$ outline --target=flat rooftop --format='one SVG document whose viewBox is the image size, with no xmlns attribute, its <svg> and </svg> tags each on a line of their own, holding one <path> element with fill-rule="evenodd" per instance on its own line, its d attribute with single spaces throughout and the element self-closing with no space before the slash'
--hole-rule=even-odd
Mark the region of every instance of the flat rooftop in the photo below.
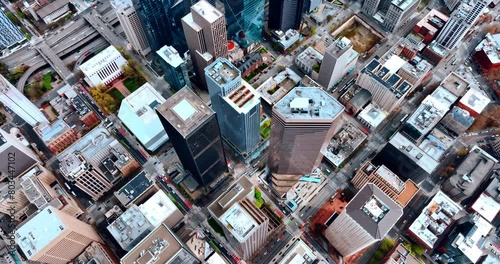
<svg viewBox="0 0 500 264">
<path fill-rule="evenodd" d="M 126 206 L 144 193 L 152 187 L 154 183 L 154 181 L 150 179 L 147 175 L 145 171 L 141 171 L 138 175 L 133 178 L 125 185 L 116 192 L 115 191 L 115 195 L 122 204 Z"/>
<path fill-rule="evenodd" d="M 228 189 L 224 194 L 220 196 L 208 206 L 208 210 L 216 217 L 219 218 L 234 204 L 241 200 L 253 191 L 253 184 L 245 177 L 241 177 L 230 187 Z"/>
<path fill-rule="evenodd" d="M 270 78 L 260 85 L 257 89 L 261 96 L 269 105 L 273 105 L 277 102 L 299 83 L 301 79 L 299 75 L 289 68 L 285 68 L 285 70 Z"/>
<path fill-rule="evenodd" d="M 52 143 L 54 141 L 61 135 L 70 130 L 70 128 L 62 118 L 60 118 L 51 124 L 45 123 L 43 123 L 35 127 L 34 126 L 34 130 L 37 134 L 47 145 Z"/>
<path fill-rule="evenodd" d="M 476 52 L 481 50 L 485 53 L 489 60 L 491 64 L 496 64 L 500 63 L 500 34 L 493 34 L 487 33 L 484 39 L 476 46 L 475 50 Z"/>
<path fill-rule="evenodd" d="M 239 113 L 246 113 L 255 107 L 255 106 L 260 104 L 260 96 L 251 85 L 246 82 L 247 81 L 242 80 L 241 83 L 242 85 L 238 88 L 223 98 L 226 102 L 230 105 Z"/>
<path fill-rule="evenodd" d="M 234 203 L 219 219 L 220 222 L 226 226 L 228 230 L 230 230 L 231 234 L 239 241 L 245 241 L 255 230 L 258 226 L 257 222 L 237 203 Z"/>
<path fill-rule="evenodd" d="M 322 150 L 322 152 L 326 158 L 336 166 L 339 166 L 345 160 L 367 139 L 367 135 L 362 132 L 359 128 L 355 126 L 350 123 L 348 123 L 343 126 L 342 130 L 333 136 L 325 150 Z"/>
<path fill-rule="evenodd" d="M 211 79 L 217 83 L 221 85 L 225 84 L 235 79 L 240 77 L 240 73 L 239 69 L 227 60 L 223 58 L 219 58 L 213 63 L 205 68 L 205 73 L 206 77 Z"/>
<path fill-rule="evenodd" d="M 358 115 L 358 118 L 360 118 L 367 122 L 372 128 L 375 128 L 382 123 L 382 122 L 388 115 L 389 114 L 372 103 L 371 103 L 363 109 Z"/>
<path fill-rule="evenodd" d="M 138 242 L 139 244 L 139 239 L 144 236 L 144 234 L 148 233 L 154 228 L 151 224 L 141 212 L 138 207 L 134 204 L 124 212 L 113 222 L 107 227 L 107 229 L 113 237 L 124 250 L 129 250 L 130 247 L 134 247 Z"/>
<path fill-rule="evenodd" d="M 156 227 L 161 225 L 165 219 L 169 217 L 172 213 L 178 210 L 174 203 L 170 199 L 165 193 L 165 192 L 160 189 L 150 198 L 145 202 L 139 206 L 139 209 L 151 224 Z"/>
<path fill-rule="evenodd" d="M 181 57 L 177 50 L 174 47 L 165 45 L 159 50 L 155 52 L 166 62 L 171 66 L 175 68 L 179 66 L 184 63 L 184 61 Z"/>
<path fill-rule="evenodd" d="M 85 75 L 89 76 L 98 71 L 105 65 L 106 65 L 115 59 L 121 57 L 122 61 L 126 62 L 126 61 L 117 49 L 112 45 L 110 45 L 110 46 L 100 52 L 94 56 L 84 63 L 80 65 L 80 68 Z"/>
<path fill-rule="evenodd" d="M 480 216 L 476 214 L 471 221 L 475 226 L 467 233 L 459 233 L 457 237 L 454 241 L 454 243 L 459 250 L 473 263 L 478 263 L 479 259 L 484 255 L 483 248 L 484 238 L 488 236 L 493 227 L 490 223 Z"/>
<path fill-rule="evenodd" d="M 322 54 L 311 46 L 309 46 L 295 58 L 296 61 L 300 61 L 302 63 L 311 67 L 316 64 L 323 60 L 324 55 Z M 334 46 L 333 43 L 332 46 Z"/>
<path fill-rule="evenodd" d="M 412 224 L 408 230 L 414 234 L 423 243 L 429 248 L 433 248 L 437 240 L 454 220 L 452 218 L 462 210 L 462 207 L 451 200 L 450 198 L 440 191 L 438 192 L 427 205 L 422 212 Z"/>
<path fill-rule="evenodd" d="M 211 23 L 224 16 L 221 12 L 209 3 L 206 1 L 200 1 L 195 4 L 191 6 L 191 12 L 195 12 L 198 14 L 210 23 Z"/>
<path fill-rule="evenodd" d="M 486 107 L 490 102 L 491 101 L 487 95 L 481 90 L 477 90 L 473 88 L 470 88 L 460 100 L 460 103 L 471 109 L 476 113 L 480 114 Z"/>
<path fill-rule="evenodd" d="M 316 259 L 316 256 L 312 249 L 301 239 L 297 238 L 296 242 L 290 247 L 286 247 L 284 250 L 285 252 L 282 257 L 278 264 L 300 264 L 312 262 Z"/>
<path fill-rule="evenodd" d="M 401 10 L 405 10 L 413 3 L 419 0 L 392 0 L 391 4 L 398 6 Z"/>
<path fill-rule="evenodd" d="M 374 172 L 379 175 L 393 187 L 399 192 L 403 190 L 405 185 L 403 181 L 395 174 L 393 172 L 383 165 L 382 165 Z"/>
<path fill-rule="evenodd" d="M 156 228 L 122 258 L 121 259 L 121 263 L 125 264 L 148 263 L 154 259 L 155 263 L 162 263 L 175 264 L 179 263 L 188 264 L 194 264 L 200 262 L 186 250 L 183 247 L 181 243 L 167 226 L 163 224 Z"/>
<path fill-rule="evenodd" d="M 422 142 L 419 146 L 420 149 L 426 153 L 435 160 L 439 162 L 440 158 L 448 148 L 452 146 L 455 140 L 451 139 L 448 134 L 443 133 L 440 129 L 434 128 L 426 138 Z"/>
<path fill-rule="evenodd" d="M 285 118 L 289 119 L 308 120 L 306 119 L 317 120 L 334 120 L 337 116 L 341 114 L 345 107 L 341 104 L 329 94 L 321 88 L 303 87 L 296 87 L 286 95 L 277 103 L 274 105 L 273 110 L 277 112 Z"/>
<path fill-rule="evenodd" d="M 157 108 L 158 113 L 164 117 L 184 138 L 191 134 L 201 123 L 203 123 L 216 113 L 209 107 L 192 91 L 188 88 L 183 88 L 176 93 L 159 106 Z"/>
<path fill-rule="evenodd" d="M 490 222 L 490 223 L 494 221 L 495 217 L 497 216 L 500 211 L 500 203 L 495 200 L 494 198 L 487 194 L 486 193 L 482 193 L 472 205 L 471 208 L 478 213 L 484 218 Z"/>
<path fill-rule="evenodd" d="M 409 158 L 414 162 L 427 173 L 430 174 L 432 173 L 439 163 L 426 153 L 420 149 L 413 143 L 399 133 L 396 133 L 389 142 L 392 145 L 396 148 L 403 154 Z"/>
<path fill-rule="evenodd" d="M 428 95 L 424 100 L 409 118 L 407 123 L 411 125 L 419 132 L 423 135 L 428 133 L 444 116 L 449 109 L 449 105 L 445 104 L 440 100 L 432 95 Z M 445 91 L 447 90 L 441 89 Z"/>
</svg>

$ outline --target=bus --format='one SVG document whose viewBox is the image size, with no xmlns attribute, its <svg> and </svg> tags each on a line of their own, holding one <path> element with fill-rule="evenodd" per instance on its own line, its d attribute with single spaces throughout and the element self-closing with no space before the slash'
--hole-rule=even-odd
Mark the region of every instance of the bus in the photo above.
<svg viewBox="0 0 500 264">
<path fill-rule="evenodd" d="M 400 120 L 400 124 L 401 124 L 408 118 L 409 114 L 405 114 L 407 115 L 404 115 L 402 119 Z"/>
</svg>

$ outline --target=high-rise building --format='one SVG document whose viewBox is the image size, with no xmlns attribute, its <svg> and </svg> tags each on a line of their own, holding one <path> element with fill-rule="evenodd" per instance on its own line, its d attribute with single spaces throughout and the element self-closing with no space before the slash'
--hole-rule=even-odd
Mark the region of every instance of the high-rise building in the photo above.
<svg viewBox="0 0 500 264">
<path fill-rule="evenodd" d="M 30 219 L 23 223 L 18 229 L 15 234 L 16 243 L 28 260 L 44 263 L 63 264 L 70 262 L 82 252 L 93 242 L 98 242 L 103 243 L 98 234 L 91 225 L 85 223 L 77 219 L 72 216 L 50 206 L 49 206 Z"/>
<path fill-rule="evenodd" d="M 177 91 L 181 89 L 186 86 L 192 89 L 191 83 L 189 78 L 185 60 L 181 57 L 175 48 L 171 46 L 163 46 L 157 53 L 161 59 L 161 65 L 164 72 L 164 79 L 169 83 L 171 88 Z"/>
<path fill-rule="evenodd" d="M 38 107 L 37 107 L 8 81 L 3 75 L 0 75 L 0 102 L 11 110 L 25 121 L 32 126 L 34 126 L 40 123 L 49 123 L 48 119 L 45 116 Z"/>
<path fill-rule="evenodd" d="M 216 59 L 220 57 L 227 58 L 228 56 L 226 24 L 224 16 L 221 12 L 204 0 L 202 0 L 192 6 L 189 14 L 182 18 L 182 24 L 196 75 L 199 82 L 206 87 L 204 72 L 205 67 L 206 67 Z"/>
<path fill-rule="evenodd" d="M 403 214 L 403 210 L 395 201 L 390 198 L 374 184 L 367 183 L 345 207 L 339 215 L 335 216 L 335 220 L 328 227 L 325 232 L 325 236 L 340 254 L 345 257 L 349 256 L 363 249 L 384 238 Z"/>
<path fill-rule="evenodd" d="M 275 190 L 282 194 L 288 191 L 290 187 L 294 185 L 301 176 L 311 173 L 313 169 L 319 165 L 322 157 L 321 150 L 329 139 L 333 136 L 337 126 L 335 121 L 339 118 L 344 108 L 340 103 L 326 92 L 320 88 L 300 87 L 296 87 L 275 104 L 272 111 L 271 132 L 269 151 L 269 165 L 273 174 L 272 183 Z"/>
<path fill-rule="evenodd" d="M 462 1 L 463 0 L 445 0 L 443 1 L 448 10 L 448 11 L 452 12 Z"/>
<path fill-rule="evenodd" d="M 113 251 L 106 245 L 96 242 L 92 242 L 81 254 L 74 259 L 72 263 L 89 263 L 110 264 L 120 264 L 119 260 Z"/>
<path fill-rule="evenodd" d="M 448 50 L 452 50 L 460 44 L 463 38 L 466 34 L 477 21 L 487 6 L 489 2 L 482 0 L 468 0 L 462 2 L 453 12 L 445 25 L 437 37 L 436 40 L 437 43 Z"/>
<path fill-rule="evenodd" d="M 10 20 L 2 10 L 0 10 L 0 50 L 6 49 L 11 47 L 25 40 L 26 40 L 26 38 L 13 22 Z"/>
<path fill-rule="evenodd" d="M 405 20 L 416 11 L 419 1 L 415 0 L 365 0 L 361 9 L 362 12 L 370 16 L 372 16 L 385 28 L 389 31 L 393 31 L 397 28 L 401 21 Z"/>
<path fill-rule="evenodd" d="M 205 76 L 211 99 L 212 109 L 217 113 L 217 117 L 222 135 L 237 152 L 244 155 L 254 149 L 260 141 L 259 131 L 260 125 L 260 97 L 254 89 L 241 78 L 240 71 L 226 59 L 219 58 L 205 69 Z"/>
<path fill-rule="evenodd" d="M 228 170 L 221 136 L 216 114 L 193 92 L 187 88 L 183 88 L 171 97 L 164 103 L 156 109 L 162 123 L 184 168 L 192 174 L 194 178 L 198 183 L 206 188 L 212 182 Z"/>
<path fill-rule="evenodd" d="M 0 129 L 0 160 L 4 161 L 0 163 L 0 181 L 10 176 L 17 177 L 40 161 L 33 151 L 24 145 L 14 136 L 6 132 L 2 129 Z M 9 166 L 9 162 L 16 162 L 14 167 L 11 163 Z"/>
<path fill-rule="evenodd" d="M 264 245 L 270 232 L 270 220 L 267 215 L 256 206 L 254 201 L 255 197 L 253 184 L 245 177 L 241 177 L 234 185 L 230 187 L 228 191 L 207 207 L 210 213 L 222 226 L 228 240 L 245 260 L 249 260 L 252 255 Z"/>
<path fill-rule="evenodd" d="M 269 1 L 269 11 L 268 28 L 273 30 L 277 30 L 286 31 L 289 29 L 299 29 L 301 22 L 303 12 L 304 4 L 304 0 L 275 0 L 273 1 Z"/>
<path fill-rule="evenodd" d="M 107 229 L 111 235 L 117 242 L 124 251 L 129 251 L 133 248 L 139 243 L 155 228 L 148 220 L 139 209 L 137 205 L 134 204 L 124 212 L 114 221 L 107 227 Z"/>
<path fill-rule="evenodd" d="M 260 39 L 262 33 L 264 16 L 264 0 L 223 0 L 228 31 L 229 38 L 239 38 L 240 31 L 244 33 L 246 37 L 256 41 Z"/>
<path fill-rule="evenodd" d="M 143 56 L 147 56 L 151 51 L 151 49 L 148 41 L 145 32 L 135 8 L 131 0 L 112 0 L 111 4 L 115 11 L 122 27 L 128 40 L 136 51 Z"/>
<path fill-rule="evenodd" d="M 331 87 L 337 83 L 350 71 L 354 69 L 357 59 L 359 55 L 353 48 L 353 46 L 350 40 L 344 37 L 343 37 L 336 42 L 330 45 L 327 49 L 324 55 L 321 65 L 317 82 L 327 89 Z"/>
<path fill-rule="evenodd" d="M 305 0 L 304 8 L 305 8 L 304 12 L 310 13 L 314 11 L 322 2 L 322 0 Z"/>
</svg>

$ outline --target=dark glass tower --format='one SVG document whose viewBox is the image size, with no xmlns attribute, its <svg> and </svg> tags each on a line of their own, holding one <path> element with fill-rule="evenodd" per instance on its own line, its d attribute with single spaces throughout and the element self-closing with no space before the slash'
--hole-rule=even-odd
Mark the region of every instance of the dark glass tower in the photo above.
<svg viewBox="0 0 500 264">
<path fill-rule="evenodd" d="M 157 113 L 184 168 L 190 172 L 198 183 L 206 188 L 227 170 L 226 160 L 219 128 L 215 112 L 208 107 L 198 96 L 188 88 L 183 88 L 172 96 L 164 103 L 156 109 Z"/>
<path fill-rule="evenodd" d="M 228 35 L 230 39 L 239 38 L 239 32 L 242 31 L 245 35 L 247 37 L 255 41 L 260 39 L 262 31 L 264 8 L 264 0 L 223 0 L 227 25 Z"/>
<path fill-rule="evenodd" d="M 289 29 L 299 29 L 302 17 L 304 5 L 304 0 L 270 0 L 269 3 L 269 13 L 268 28 L 272 30 L 280 30 L 285 31 Z"/>
</svg>

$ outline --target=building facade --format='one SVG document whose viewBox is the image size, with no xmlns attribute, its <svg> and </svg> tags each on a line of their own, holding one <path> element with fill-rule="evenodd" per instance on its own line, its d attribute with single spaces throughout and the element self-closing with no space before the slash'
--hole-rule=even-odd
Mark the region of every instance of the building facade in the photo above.
<svg viewBox="0 0 500 264">
<path fill-rule="evenodd" d="M 0 50 L 10 48 L 26 40 L 26 38 L 13 22 L 10 20 L 2 10 L 0 10 Z"/>
<path fill-rule="evenodd" d="M 357 61 L 359 54 L 353 50 L 353 46 L 350 40 L 344 37 L 336 42 L 330 45 L 327 49 L 323 58 L 319 72 L 318 80 L 317 80 L 319 84 L 328 89 L 340 81 L 349 71 L 353 70 Z"/>
<path fill-rule="evenodd" d="M 51 124 L 45 123 L 39 125 L 33 128 L 36 134 L 44 141 L 45 145 L 49 148 L 52 153 L 57 154 L 61 152 L 79 139 L 80 135 L 72 128 L 62 119 L 59 119 Z"/>
<path fill-rule="evenodd" d="M 226 22 L 223 14 L 208 2 L 203 0 L 195 4 L 191 8 L 191 13 L 182 18 L 182 24 L 194 69 L 198 80 L 205 88 L 206 84 L 204 70 L 209 64 L 219 57 L 226 58 L 228 57 Z"/>
<path fill-rule="evenodd" d="M 487 33 L 484 39 L 476 46 L 474 55 L 473 56 L 475 60 L 479 65 L 483 71 L 488 71 L 494 69 L 500 68 L 500 34 L 493 34 Z"/>
<path fill-rule="evenodd" d="M 420 2 L 417 0 L 393 0 L 390 5 L 384 18 L 383 25 L 385 29 L 392 32 L 400 25 L 402 21 L 406 21 L 409 17 L 415 13 Z"/>
<path fill-rule="evenodd" d="M 286 31 L 289 29 L 299 29 L 301 22 L 303 12 L 304 4 L 304 0 L 277 0 L 269 2 L 269 11 L 268 28 L 272 30 L 277 30 Z"/>
<path fill-rule="evenodd" d="M 292 187 L 301 176 L 311 173 L 319 164 L 322 157 L 321 150 L 329 139 L 333 136 L 337 126 L 336 122 L 345 108 L 336 100 L 320 88 L 296 87 L 275 104 L 272 111 L 271 132 L 269 151 L 269 164 L 273 177 L 272 181 L 274 189 L 279 193 L 284 194 Z"/>
<path fill-rule="evenodd" d="M 230 38 L 239 38 L 239 32 L 243 32 L 245 36 L 257 42 L 261 38 L 264 18 L 264 0 L 224 0 L 224 6 L 225 14 L 228 30 L 228 34 Z"/>
<path fill-rule="evenodd" d="M 151 52 L 151 48 L 148 41 L 142 24 L 134 6 L 132 0 L 111 0 L 111 4 L 115 11 L 120 22 L 120 24 L 123 28 L 128 41 L 129 41 L 134 49 L 140 54 L 145 57 Z"/>
<path fill-rule="evenodd" d="M 105 49 L 94 56 L 91 59 L 80 65 L 80 68 L 84 74 L 88 83 L 92 86 L 96 86 L 100 84 L 108 85 L 123 75 L 121 68 L 122 66 L 127 64 L 126 60 L 114 46 L 110 46 Z"/>
<path fill-rule="evenodd" d="M 189 171 L 198 183 L 206 188 L 215 180 L 228 170 L 221 136 L 216 114 L 198 97 L 189 88 L 184 88 L 168 99 L 160 106 L 156 110 L 165 129 L 172 141 L 172 144 L 185 170 Z"/>
<path fill-rule="evenodd" d="M 157 52 L 158 56 L 160 56 L 161 60 L 161 65 L 164 72 L 164 79 L 169 83 L 171 88 L 177 91 L 181 89 L 186 86 L 192 89 L 187 69 L 185 60 L 183 59 L 174 47 L 170 46 L 164 46 L 159 50 Z"/>
</svg>

